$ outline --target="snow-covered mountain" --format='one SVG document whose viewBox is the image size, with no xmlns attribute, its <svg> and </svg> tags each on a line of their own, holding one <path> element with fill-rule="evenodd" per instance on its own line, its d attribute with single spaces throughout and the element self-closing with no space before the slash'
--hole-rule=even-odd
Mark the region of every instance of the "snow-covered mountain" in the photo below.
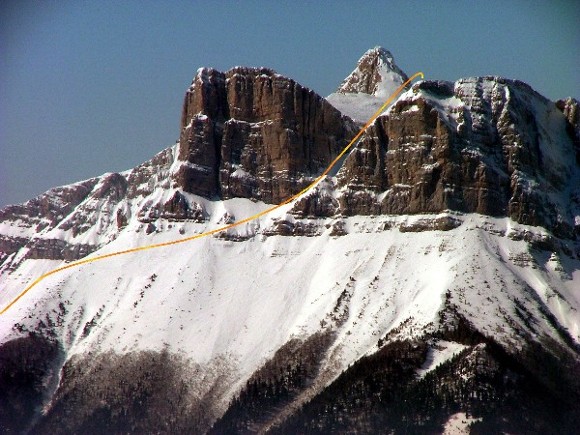
<svg viewBox="0 0 580 435">
<path fill-rule="evenodd" d="M 439 432 L 461 428 L 478 432 L 572 433 L 580 422 L 580 147 L 578 101 L 570 99 L 552 103 L 522 82 L 495 77 L 478 77 L 449 82 L 425 81 L 414 84 L 373 124 L 339 167 L 310 191 L 273 212 L 238 227 L 190 242 L 117 256 L 72 268 L 47 277 L 0 316 L 0 427 L 7 433 L 230 433 Z M 311 183 L 357 132 L 357 113 L 368 109 L 370 96 L 381 103 L 406 78 L 385 49 L 367 51 L 338 92 L 348 100 L 326 99 L 269 69 L 236 67 L 226 73 L 202 67 L 185 94 L 180 141 L 134 169 L 56 188 L 32 200 L 0 210 L 0 311 L 40 275 L 75 260 L 188 237 L 248 217 L 284 200 Z"/>
</svg>

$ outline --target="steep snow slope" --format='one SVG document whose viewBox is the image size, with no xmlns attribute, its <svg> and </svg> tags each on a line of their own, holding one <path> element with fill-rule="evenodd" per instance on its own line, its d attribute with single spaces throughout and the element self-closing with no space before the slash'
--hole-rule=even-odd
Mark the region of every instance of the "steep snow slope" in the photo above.
<svg viewBox="0 0 580 435">
<path fill-rule="evenodd" d="M 331 378 L 366 353 L 373 352 L 379 340 L 397 328 L 396 338 L 408 338 L 436 330 L 443 320 L 439 314 L 451 305 L 479 330 L 511 348 L 518 348 L 523 340 L 549 339 L 565 344 L 560 328 L 566 329 L 576 342 L 580 341 L 580 269 L 579 260 L 535 250 L 513 234 L 544 234 L 542 229 L 518 225 L 506 219 L 493 219 L 476 215 L 453 217 L 463 223 L 452 231 L 400 232 L 432 220 L 434 216 L 394 217 L 354 217 L 346 219 L 310 220 L 313 237 L 269 235 L 278 220 L 295 221 L 283 210 L 219 237 L 211 237 L 176 246 L 121 256 L 61 272 L 44 280 L 3 316 L 0 344 L 33 330 L 56 336 L 63 344 L 67 359 L 112 350 L 119 354 L 140 350 L 172 350 L 207 368 L 220 361 L 227 366 L 233 384 L 221 401 L 224 407 L 249 376 L 291 338 L 306 338 L 319 330 L 335 330 L 336 337 L 327 354 L 322 372 Z M 208 224 L 156 220 L 157 231 L 147 235 L 143 224 L 133 219 L 116 239 L 91 255 L 162 242 L 215 227 L 226 213 L 241 218 L 266 206 L 243 199 L 212 202 L 199 197 L 189 199 L 203 205 L 209 216 Z M 5 278 L 1 301 L 3 305 L 38 274 L 62 264 L 56 261 L 25 259 L 16 273 Z M 345 236 L 332 236 L 333 226 L 340 221 Z"/>
</svg>

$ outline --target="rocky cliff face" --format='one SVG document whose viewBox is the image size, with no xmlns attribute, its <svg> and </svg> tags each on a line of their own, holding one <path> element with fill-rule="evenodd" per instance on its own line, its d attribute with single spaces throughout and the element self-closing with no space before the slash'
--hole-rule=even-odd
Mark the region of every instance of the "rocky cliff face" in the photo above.
<svg viewBox="0 0 580 435">
<path fill-rule="evenodd" d="M 384 214 L 431 213 L 449 210 L 498 216 L 508 216 L 518 222 L 548 227 L 563 237 L 572 237 L 578 229 L 575 219 L 578 212 L 580 168 L 574 157 L 576 151 L 574 143 L 574 106 L 570 103 L 564 106 L 564 114 L 552 103 L 521 82 L 494 77 L 461 79 L 455 83 L 426 81 L 419 83 L 399 99 L 386 115 L 379 118 L 346 160 L 339 176 L 339 184 L 347 189 L 341 197 L 341 212 L 347 214 Z"/>
<path fill-rule="evenodd" d="M 110 173 L 70 185 L 55 188 L 23 204 L 9 206 L 0 211 L 0 271 L 4 268 L 15 269 L 28 258 L 72 261 L 82 258 L 115 239 L 133 216 L 143 223 L 151 222 L 152 212 L 156 218 L 161 216 L 191 218 L 193 203 L 184 210 L 184 204 L 179 204 L 178 198 L 172 198 L 168 174 L 174 159 L 174 150 L 169 148 L 162 151 L 149 161 L 122 173 Z M 166 194 L 160 197 L 152 194 L 160 189 L 165 190 Z"/>
<path fill-rule="evenodd" d="M 116 237 L 133 216 L 154 232 L 157 218 L 202 222 L 208 217 L 202 205 L 188 196 L 189 192 L 210 199 L 246 198 L 277 204 L 305 187 L 326 167 L 355 133 L 355 124 L 314 92 L 266 68 L 236 68 L 224 73 L 211 69 L 200 69 L 185 96 L 179 144 L 130 171 L 104 176 L 49 191 L 23 205 L 9 206 L 0 212 L 4 226 L 12 222 L 20 229 L 0 233 L 0 259 L 12 269 L 26 258 L 71 260 L 80 259 Z M 329 179 L 326 188 L 296 202 L 293 212 L 296 217 L 317 216 L 437 213 L 447 210 L 509 217 L 520 223 L 543 226 L 568 239 L 580 235 L 580 169 L 580 130 L 578 102 L 572 98 L 552 103 L 521 82 L 493 77 L 479 77 L 450 82 L 426 81 L 417 84 L 371 126 L 344 162 L 337 179 Z M 356 69 L 339 89 L 349 96 L 385 85 L 378 80 L 387 73 L 406 78 L 386 51 L 374 48 L 364 55 Z M 162 196 L 153 193 L 160 185 L 165 189 Z M 71 235 L 63 239 L 62 231 Z"/>
<path fill-rule="evenodd" d="M 211 198 L 245 197 L 272 203 L 279 203 L 308 185 L 316 175 L 323 171 L 346 144 L 355 131 L 352 124 L 327 102 L 310 90 L 268 69 L 238 67 L 223 73 L 210 69 L 200 69 L 186 95 L 183 110 L 179 151 L 180 167 L 175 175 L 176 183 L 185 191 Z"/>
<path fill-rule="evenodd" d="M 317 210 L 303 201 L 294 209 L 297 214 L 324 217 L 330 215 L 436 213 L 446 210 L 510 217 L 518 222 L 548 227 L 564 237 L 572 237 L 576 230 L 575 211 L 580 193 L 575 187 L 579 177 L 578 164 L 567 157 L 576 153 L 577 108 L 572 100 L 559 104 L 560 109 L 523 83 L 496 77 L 461 79 L 456 83 L 428 81 L 418 84 L 375 122 L 346 160 L 338 176 L 338 187 L 346 189 L 333 195 L 338 200 L 323 199 Z M 235 68 L 225 73 L 204 69 L 199 71 L 185 97 L 179 153 L 180 166 L 174 177 L 179 187 L 185 191 L 211 198 L 246 197 L 277 204 L 308 184 L 336 155 L 353 130 L 352 124 L 312 92 L 268 69 Z M 385 71 L 401 80 L 406 77 L 385 50 L 377 48 L 365 53 L 355 70 L 339 88 L 339 93 L 377 93 L 384 84 Z"/>
<path fill-rule="evenodd" d="M 567 120 L 566 130 L 569 136 L 574 141 L 576 152 L 576 160 L 580 165 L 580 102 L 573 98 L 567 98 L 556 102 L 556 106 L 563 112 Z"/>
</svg>

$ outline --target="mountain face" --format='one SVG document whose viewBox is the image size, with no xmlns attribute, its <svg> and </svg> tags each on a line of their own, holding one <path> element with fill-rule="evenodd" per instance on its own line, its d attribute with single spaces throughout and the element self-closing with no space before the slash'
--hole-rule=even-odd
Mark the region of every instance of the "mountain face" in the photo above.
<svg viewBox="0 0 580 435">
<path fill-rule="evenodd" d="M 325 169 L 356 133 L 354 125 L 324 99 L 293 81 L 265 68 L 235 68 L 225 73 L 209 69 L 200 69 L 186 95 L 183 109 L 178 157 L 181 165 L 174 177 L 179 187 L 185 191 L 211 198 L 217 197 L 225 199 L 234 197 L 251 198 L 269 203 L 279 203 L 311 183 L 317 175 Z"/>
<path fill-rule="evenodd" d="M 316 187 L 275 211 L 243 225 L 191 242 L 118 256 L 74 267 L 45 278 L 0 317 L 0 427 L 3 433 L 553 433 L 575 433 L 580 422 L 580 113 L 575 98 L 551 102 L 522 82 L 496 77 L 475 77 L 452 82 L 422 81 L 409 88 L 369 127 L 352 151 Z M 179 141 L 136 168 L 53 189 L 25 203 L 0 209 L 0 310 L 7 306 L 32 280 L 70 261 L 191 236 L 240 220 L 278 204 L 310 184 L 356 134 L 361 117 L 407 79 L 386 50 L 377 48 L 366 52 L 354 71 L 328 99 L 269 69 L 237 67 L 225 72 L 200 68 L 185 95 Z"/>
<path fill-rule="evenodd" d="M 451 210 L 495 216 L 507 216 L 520 223 L 548 228 L 556 235 L 566 238 L 576 237 L 580 234 L 576 219 L 580 202 L 578 168 L 579 150 L 575 132 L 555 104 L 546 99 L 521 82 L 494 77 L 460 79 L 456 83 L 427 81 L 419 83 L 399 98 L 387 115 L 380 118 L 349 157 L 338 183 L 348 188 L 344 200 L 352 214 L 430 213 Z"/>
</svg>

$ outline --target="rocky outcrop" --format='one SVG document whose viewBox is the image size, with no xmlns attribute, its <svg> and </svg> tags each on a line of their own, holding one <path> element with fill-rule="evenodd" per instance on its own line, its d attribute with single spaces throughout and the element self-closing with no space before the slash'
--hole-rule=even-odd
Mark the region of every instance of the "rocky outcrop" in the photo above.
<svg viewBox="0 0 580 435">
<path fill-rule="evenodd" d="M 346 160 L 339 174 L 340 186 L 347 188 L 340 199 L 340 211 L 344 214 L 400 214 L 433 213 L 449 210 L 479 213 L 494 216 L 508 216 L 520 223 L 544 226 L 564 237 L 573 237 L 575 202 L 578 192 L 579 164 L 568 157 L 575 152 L 573 141 L 559 140 L 565 121 L 552 103 L 521 82 L 494 77 L 461 79 L 457 83 L 425 81 L 416 85 L 391 108 L 388 115 L 380 117 L 368 131 Z M 569 103 L 564 110 L 568 117 L 573 119 L 574 108 Z M 570 201 L 562 201 L 562 195 L 569 195 Z"/>
<path fill-rule="evenodd" d="M 125 174 L 127 181 L 127 193 L 126 198 L 130 200 L 138 199 L 150 195 L 158 188 L 169 189 L 171 185 L 169 173 L 172 164 L 174 160 L 175 147 L 169 147 L 156 154 L 153 158 L 139 165 Z"/>
<path fill-rule="evenodd" d="M 4 222 L 14 220 L 25 220 L 37 225 L 37 231 L 56 225 L 61 219 L 77 207 L 87 196 L 98 182 L 98 178 L 93 178 L 85 181 L 65 186 L 54 188 L 41 195 L 22 204 L 10 205 L 0 210 L 0 222 Z"/>
<path fill-rule="evenodd" d="M 32 239 L 36 234 L 49 231 L 57 226 L 85 200 L 99 181 L 95 178 L 66 186 L 54 188 L 43 194 L 22 204 L 8 206 L 0 211 L 0 222 L 6 225 L 13 223 L 19 232 L 18 236 L 7 234 L 0 235 L 0 259 L 2 263 L 11 255 L 16 253 L 26 246 L 30 248 Z M 59 250 L 58 259 L 63 256 Z M 40 246 L 38 252 L 44 249 Z M 39 258 L 49 258 L 41 255 Z"/>
<path fill-rule="evenodd" d="M 41 259 L 60 260 L 73 261 L 84 257 L 98 249 L 98 246 L 94 245 L 77 243 L 78 244 L 68 243 L 64 240 L 56 239 L 37 239 L 32 241 L 24 258 L 33 259 Z"/>
<path fill-rule="evenodd" d="M 7 256 L 12 254 L 16 252 L 24 246 L 25 246 L 28 241 L 28 238 L 14 236 L 0 235 L 0 261 L 4 259 L 2 256 Z"/>
<path fill-rule="evenodd" d="M 449 208 L 454 208 L 450 193 L 440 181 L 442 177 L 453 177 L 455 172 L 453 167 L 444 168 L 449 157 L 453 133 L 449 131 L 430 105 L 420 100 L 416 105 L 416 110 L 407 111 L 408 105 L 399 102 L 391 111 L 390 117 L 382 117 L 370 128 L 356 148 L 347 159 L 339 175 L 340 184 L 348 188 L 341 200 L 341 208 L 345 214 L 397 214 L 434 213 Z M 383 194 L 381 200 L 372 200 L 372 193 Z"/>
<path fill-rule="evenodd" d="M 265 68 L 244 68 L 238 67 L 223 73 L 210 69 L 200 69 L 185 97 L 178 157 L 182 164 L 173 176 L 177 185 L 185 191 L 211 198 L 245 197 L 272 203 L 279 203 L 309 184 L 332 160 L 346 144 L 353 131 L 352 123 L 321 97 L 293 81 Z"/>
<path fill-rule="evenodd" d="M 352 73 L 345 79 L 337 90 L 328 96 L 327 100 L 344 114 L 364 125 L 367 121 L 408 78 L 406 74 L 397 66 L 391 53 L 381 47 L 375 47 L 367 52 L 361 57 Z"/>
<path fill-rule="evenodd" d="M 400 232 L 408 232 L 439 231 L 449 231 L 458 227 L 462 224 L 462 221 L 452 216 L 446 215 L 428 219 L 425 218 L 416 220 L 409 222 L 402 222 L 398 227 Z"/>
<path fill-rule="evenodd" d="M 168 200 L 158 202 L 146 201 L 137 214 L 137 218 L 140 222 L 147 223 L 151 223 L 160 218 L 166 219 L 171 221 L 188 220 L 195 222 L 206 222 L 207 214 L 202 205 L 193 201 L 189 201 L 183 193 L 176 190 Z"/>
<path fill-rule="evenodd" d="M 339 201 L 331 195 L 331 190 L 334 186 L 327 183 L 320 183 L 325 185 L 325 189 L 315 188 L 312 193 L 301 197 L 294 204 L 291 210 L 292 215 L 298 218 L 333 217 L 339 212 Z"/>
<path fill-rule="evenodd" d="M 557 101 L 556 106 L 562 111 L 565 116 L 567 121 L 566 130 L 568 134 L 575 144 L 576 154 L 576 160 L 579 165 L 580 163 L 580 102 L 573 98 L 568 98 L 566 99 Z"/>
<path fill-rule="evenodd" d="M 43 259 L 73 261 L 84 257 L 112 240 L 130 223 L 133 211 L 142 212 L 143 222 L 150 222 L 158 218 L 203 222 L 205 217 L 203 208 L 175 189 L 172 193 L 169 171 L 174 159 L 173 148 L 167 148 L 148 161 L 129 171 L 121 173 L 108 173 L 98 177 L 70 185 L 55 188 L 23 204 L 8 206 L 0 211 L 0 217 L 5 233 L 0 234 L 0 265 L 10 271 L 27 259 Z M 148 199 L 151 195 L 167 189 L 168 194 L 155 197 L 155 201 Z M 155 209 L 150 213 L 145 213 L 153 204 Z"/>
<path fill-rule="evenodd" d="M 282 219 L 278 219 L 269 227 L 265 228 L 260 232 L 265 236 L 289 236 L 312 237 L 319 236 L 322 232 L 322 230 L 317 223 L 305 221 L 293 221 Z"/>
</svg>

